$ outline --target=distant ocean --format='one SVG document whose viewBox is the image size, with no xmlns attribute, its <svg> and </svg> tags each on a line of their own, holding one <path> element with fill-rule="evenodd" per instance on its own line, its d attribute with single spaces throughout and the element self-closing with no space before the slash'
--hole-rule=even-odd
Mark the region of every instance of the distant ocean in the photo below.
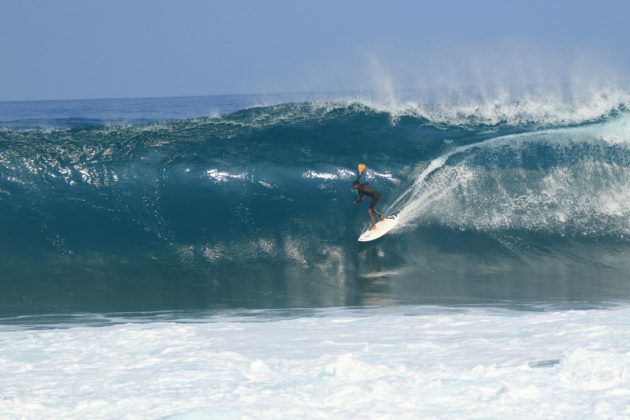
<svg viewBox="0 0 630 420">
<path fill-rule="evenodd" d="M 279 95 L 234 95 L 201 97 L 22 102 L 0 103 L 0 417 L 83 417 L 91 415 L 189 418 L 254 416 L 297 417 L 407 416 L 464 417 L 629 416 L 630 332 L 630 93 L 618 87 L 581 96 L 548 96 L 524 93 L 491 99 L 477 94 L 464 101 L 420 100 L 411 93 L 396 101 L 359 94 Z M 368 222 L 365 203 L 354 207 L 352 185 L 359 161 L 367 164 L 366 181 L 382 193 L 381 211 L 399 215 L 399 227 L 379 241 L 362 245 L 355 241 Z"/>
</svg>

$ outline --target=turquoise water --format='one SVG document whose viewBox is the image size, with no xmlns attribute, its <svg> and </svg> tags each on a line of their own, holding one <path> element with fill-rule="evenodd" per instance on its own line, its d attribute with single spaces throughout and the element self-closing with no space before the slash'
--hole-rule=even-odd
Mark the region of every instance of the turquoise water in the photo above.
<svg viewBox="0 0 630 420">
<path fill-rule="evenodd" d="M 200 310 L 228 308 L 281 308 L 415 304 L 527 305 L 627 301 L 629 297 L 630 205 L 630 118 L 625 100 L 609 99 L 605 104 L 563 100 L 553 104 L 519 101 L 490 106 L 482 101 L 464 104 L 383 103 L 331 94 L 324 96 L 240 96 L 0 103 L 0 315 L 91 312 Z M 401 228 L 379 241 L 362 246 L 355 241 L 367 224 L 366 206 L 353 206 L 351 185 L 358 161 L 368 164 L 367 181 L 383 194 L 382 211 L 401 214 Z"/>
</svg>

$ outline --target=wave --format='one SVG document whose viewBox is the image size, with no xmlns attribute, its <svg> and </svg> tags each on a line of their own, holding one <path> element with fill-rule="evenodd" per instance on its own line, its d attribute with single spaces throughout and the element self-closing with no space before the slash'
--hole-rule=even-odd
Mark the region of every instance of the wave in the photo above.
<svg viewBox="0 0 630 420">
<path fill-rule="evenodd" d="M 477 276 L 544 277 L 563 269 L 564 275 L 593 278 L 593 261 L 607 260 L 603 273 L 614 282 L 630 268 L 622 257 L 630 234 L 630 115 L 624 103 L 615 99 L 572 114 L 575 104 L 556 114 L 543 108 L 498 108 L 491 118 L 477 110 L 434 108 L 433 114 L 411 107 L 404 112 L 353 102 L 292 103 L 244 110 L 218 117 L 189 119 L 138 125 L 103 125 L 62 128 L 0 131 L 0 217 L 3 221 L 0 249 L 2 277 L 11 282 L 9 289 L 24 294 L 16 284 L 21 281 L 26 289 L 51 293 L 51 285 L 90 279 L 92 292 L 104 288 L 112 294 L 111 301 L 121 301 L 120 291 L 141 283 L 144 291 L 158 278 L 161 292 L 183 282 L 211 278 L 213 302 L 238 298 L 245 307 L 252 292 L 234 292 L 234 284 L 245 284 L 247 290 L 269 290 L 269 306 L 277 298 L 273 284 L 300 283 L 298 296 L 287 297 L 292 305 L 347 304 L 338 294 L 338 282 L 394 275 L 411 281 L 419 276 L 460 282 Z M 367 180 L 383 193 L 383 205 L 391 212 L 399 212 L 402 223 L 395 234 L 368 248 L 357 248 L 356 238 L 367 223 L 365 208 L 352 207 L 351 183 L 358 160 L 368 163 Z M 315 283 L 327 292 L 311 293 Z M 6 305 L 16 296 L 7 294 Z"/>
</svg>

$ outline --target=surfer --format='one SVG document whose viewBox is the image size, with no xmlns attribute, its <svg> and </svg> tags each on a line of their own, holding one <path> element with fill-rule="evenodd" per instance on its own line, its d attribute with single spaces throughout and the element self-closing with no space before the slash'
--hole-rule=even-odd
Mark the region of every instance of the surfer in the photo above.
<svg viewBox="0 0 630 420">
<path fill-rule="evenodd" d="M 365 168 L 365 164 L 360 164 L 358 168 L 359 169 L 357 179 L 353 182 L 352 187 L 358 193 L 358 198 L 354 200 L 354 204 L 358 204 L 363 201 L 364 195 L 371 197 L 371 200 L 368 206 L 368 214 L 371 225 L 369 230 L 375 230 L 374 213 L 379 216 L 379 221 L 384 220 L 384 216 L 374 207 L 381 197 L 381 193 L 374 189 L 367 183 L 361 183 L 359 180 Z"/>
</svg>

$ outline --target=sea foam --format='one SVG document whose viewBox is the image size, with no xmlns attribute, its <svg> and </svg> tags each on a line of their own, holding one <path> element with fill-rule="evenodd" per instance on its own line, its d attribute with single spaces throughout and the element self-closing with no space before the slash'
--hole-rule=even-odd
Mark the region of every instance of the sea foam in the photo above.
<svg viewBox="0 0 630 420">
<path fill-rule="evenodd" d="M 630 311 L 628 305 L 606 309 L 521 311 L 485 308 L 405 307 L 286 312 L 262 311 L 161 322 L 121 323 L 99 327 L 66 324 L 66 328 L 42 329 L 5 326 L 0 334 L 0 416 L 6 418 L 165 417 L 184 418 L 245 417 L 314 418 L 381 417 L 386 416 L 448 418 L 470 416 L 524 418 L 561 417 L 604 417 L 629 415 Z"/>
</svg>

